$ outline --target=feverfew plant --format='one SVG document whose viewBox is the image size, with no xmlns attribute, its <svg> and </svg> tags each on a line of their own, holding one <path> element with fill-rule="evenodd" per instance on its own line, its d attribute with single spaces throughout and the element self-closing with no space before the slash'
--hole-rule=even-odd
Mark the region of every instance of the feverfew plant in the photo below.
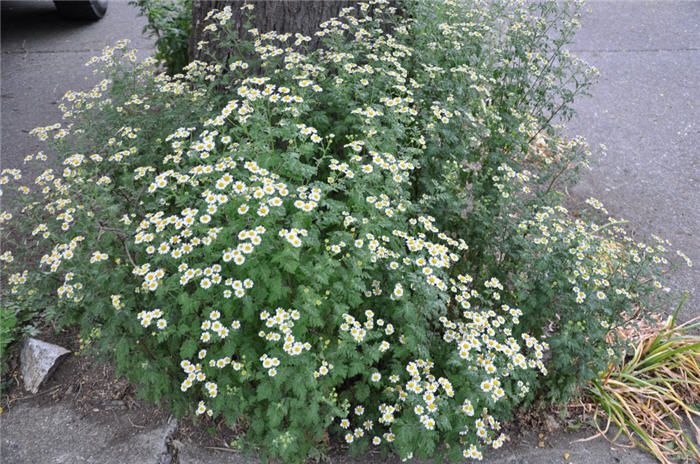
<svg viewBox="0 0 700 464">
<path fill-rule="evenodd" d="M 145 17 L 148 22 L 143 28 L 143 32 L 154 38 L 156 51 L 155 58 L 160 61 L 170 74 L 181 72 L 188 63 L 188 49 L 192 17 L 192 0 L 129 0 L 129 4 L 138 8 L 140 15 Z"/>
<path fill-rule="evenodd" d="M 209 416 L 246 427 L 248 441 L 266 455 L 297 462 L 324 451 L 327 432 L 336 433 L 357 453 L 372 445 L 403 457 L 482 458 L 485 448 L 503 446 L 502 421 L 547 378 L 568 370 L 563 392 L 608 358 L 605 332 L 642 293 L 646 257 L 661 259 L 662 245 L 637 251 L 605 234 L 621 232 L 620 224 L 599 227 L 572 219 L 550 188 L 568 169 L 586 161 L 582 141 L 533 150 L 554 136 L 550 123 L 589 82 L 590 69 L 562 49 L 576 22 L 567 6 L 436 2 L 405 3 L 402 17 L 383 0 L 351 7 L 319 27 L 323 48 L 305 51 L 306 36 L 251 30 L 253 41 L 236 43 L 241 54 L 224 62 L 191 62 L 180 75 L 156 74 L 153 59 L 138 63 L 124 40 L 91 61 L 105 77 L 91 92 L 68 92 L 62 105 L 67 123 L 34 129 L 39 138 L 56 141 L 62 167 L 45 169 L 32 188 L 20 187 L 21 210 L 1 213 L 3 221 L 18 222 L 22 245 L 39 251 L 39 264 L 10 274 L 10 294 L 28 310 L 51 294 L 57 299 L 48 314 L 64 324 L 80 323 L 86 333 L 100 333 L 91 345 L 108 353 L 149 400 L 165 399 L 174 413 Z M 225 47 L 238 40 L 227 27 L 231 9 L 211 12 L 207 28 Z M 20 180 L 21 172 L 5 170 L 1 183 Z M 580 345 L 592 345 L 589 355 L 572 360 Z M 563 38 L 552 40 L 549 24 L 559 24 Z M 574 312 L 589 332 L 572 330 Z M 0 255 L 8 268 L 16 264 L 10 250 Z"/>
</svg>

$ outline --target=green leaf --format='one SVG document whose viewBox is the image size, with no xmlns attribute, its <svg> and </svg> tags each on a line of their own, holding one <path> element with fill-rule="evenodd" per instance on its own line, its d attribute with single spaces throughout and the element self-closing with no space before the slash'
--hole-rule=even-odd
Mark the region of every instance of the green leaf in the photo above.
<svg viewBox="0 0 700 464">
<path fill-rule="evenodd" d="M 281 407 L 281 403 L 270 403 L 267 410 L 267 414 L 268 426 L 275 428 L 281 423 L 283 415 Z"/>
<path fill-rule="evenodd" d="M 124 362 L 128 357 L 130 350 L 130 345 L 127 339 L 123 337 L 119 341 L 116 346 L 115 353 L 116 358 L 118 363 Z"/>
<path fill-rule="evenodd" d="M 180 349 L 180 355 L 183 359 L 187 359 L 193 356 L 198 348 L 197 343 L 193 340 L 190 339 L 185 341 L 182 345 Z"/>
<path fill-rule="evenodd" d="M 182 309 L 183 315 L 190 314 L 196 309 L 196 301 L 191 298 L 187 292 L 181 292 L 178 297 L 177 301 Z"/>
<path fill-rule="evenodd" d="M 369 388 L 367 384 L 362 383 L 358 385 L 357 386 L 355 390 L 355 396 L 358 401 L 361 402 L 365 401 L 369 396 Z"/>
<path fill-rule="evenodd" d="M 258 385 L 257 390 L 257 399 L 260 400 L 270 399 L 274 397 L 273 387 L 271 382 L 268 380 L 264 380 Z"/>
</svg>

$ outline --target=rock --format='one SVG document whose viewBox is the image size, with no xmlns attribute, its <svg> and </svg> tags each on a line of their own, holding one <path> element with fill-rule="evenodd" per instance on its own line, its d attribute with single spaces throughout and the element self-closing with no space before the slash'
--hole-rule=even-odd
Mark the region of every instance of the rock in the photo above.
<svg viewBox="0 0 700 464">
<path fill-rule="evenodd" d="M 548 432 L 553 432 L 559 429 L 561 426 L 559 422 L 553 415 L 547 414 L 546 414 L 544 418 L 545 426 Z"/>
<path fill-rule="evenodd" d="M 40 386 L 53 372 L 59 364 L 70 352 L 62 347 L 33 338 L 29 338 L 24 345 L 20 355 L 21 369 L 25 389 L 34 394 L 38 392 Z"/>
</svg>

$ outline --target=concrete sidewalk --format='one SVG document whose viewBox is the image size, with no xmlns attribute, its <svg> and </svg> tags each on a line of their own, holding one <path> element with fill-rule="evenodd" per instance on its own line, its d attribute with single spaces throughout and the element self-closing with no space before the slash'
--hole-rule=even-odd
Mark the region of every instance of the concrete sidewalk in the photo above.
<svg viewBox="0 0 700 464">
<path fill-rule="evenodd" d="M 690 292 L 680 317 L 683 322 L 700 314 L 700 1 L 588 1 L 591 12 L 583 21 L 583 28 L 571 50 L 599 68 L 602 80 L 592 91 L 592 97 L 580 99 L 575 106 L 579 115 L 567 125 L 567 133 L 585 135 L 593 148 L 605 143 L 608 155 L 592 172 L 584 174 L 580 183 L 570 190 L 574 198 L 583 199 L 594 196 L 605 204 L 611 215 L 629 220 L 627 227 L 639 241 L 650 242 L 653 233 L 673 242 L 673 258 L 677 248 L 683 251 L 696 263 L 692 269 L 682 264 L 677 271 L 660 279 L 673 290 Z"/>
<path fill-rule="evenodd" d="M 18 405 L 0 416 L 0 464 L 60 463 L 65 464 L 91 463 L 105 464 L 257 464 L 262 461 L 235 452 L 207 449 L 192 443 L 179 443 L 173 447 L 170 439 L 176 423 L 167 421 L 144 428 L 129 420 L 132 411 L 122 411 L 112 415 L 108 412 L 85 417 L 66 404 L 60 403 L 55 405 L 36 406 Z M 484 461 L 494 464 L 653 464 L 657 462 L 652 456 L 635 449 L 613 448 L 603 439 L 582 442 L 577 440 L 588 438 L 594 434 L 588 429 L 576 432 L 542 432 L 542 439 L 536 431 L 531 431 L 506 444 L 501 450 L 485 452 Z M 395 455 L 384 462 L 378 455 L 354 457 L 343 454 L 330 456 L 330 462 L 337 464 L 378 464 L 383 462 L 397 464 L 401 462 Z M 415 464 L 422 464 L 422 461 L 414 460 Z"/>
<path fill-rule="evenodd" d="M 602 83 L 594 89 L 594 97 L 577 103 L 580 116 L 573 121 L 568 132 L 587 135 L 591 143 L 607 143 L 609 156 L 572 191 L 577 198 L 594 196 L 606 203 L 612 214 L 628 218 L 639 240 L 655 232 L 672 241 L 700 265 L 700 99 L 700 1 L 627 2 L 612 2 L 594 1 L 575 50 L 602 71 Z M 26 2 L 2 1 L 2 167 L 21 167 L 23 156 L 45 148 L 26 133 L 35 126 L 51 124 L 61 118 L 56 103 L 66 90 L 86 88 L 92 76 L 83 64 L 105 46 L 127 37 L 135 47 L 148 50 L 153 44 L 140 33 L 145 21 L 124 1 L 110 1 L 108 16 L 98 23 L 71 23 L 59 19 L 50 0 Z M 98 417 L 85 417 L 64 404 L 40 406 L 19 403 L 0 415 L 0 464 L 49 463 L 92 463 L 137 464 L 177 462 L 184 464 L 250 463 L 237 454 L 204 449 L 194 444 L 185 444 L 174 460 L 165 445 L 172 430 L 166 419 L 146 431 L 128 423 L 126 412 L 105 411 Z M 589 430 L 571 433 L 559 430 L 540 439 L 534 430 L 487 457 L 488 462 L 503 464 L 555 463 L 598 464 L 650 464 L 656 461 L 640 450 L 613 450 L 605 440 L 572 443 L 591 434 Z M 685 270 L 672 275 L 671 286 L 692 291 L 682 319 L 700 314 L 700 269 Z M 331 461 L 343 463 L 381 462 L 375 457 L 353 459 L 337 455 Z"/>
</svg>

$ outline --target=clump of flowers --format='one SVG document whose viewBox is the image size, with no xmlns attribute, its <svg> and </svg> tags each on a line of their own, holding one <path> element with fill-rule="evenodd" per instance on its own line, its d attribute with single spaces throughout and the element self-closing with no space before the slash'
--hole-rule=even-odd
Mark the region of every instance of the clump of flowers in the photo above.
<svg viewBox="0 0 700 464">
<path fill-rule="evenodd" d="M 598 329 L 580 337 L 584 343 L 598 342 L 619 301 L 637 298 L 639 281 L 626 266 L 662 250 L 623 251 L 597 227 L 573 221 L 544 186 L 560 177 L 556 170 L 578 160 L 580 144 L 567 145 L 547 163 L 532 163 L 530 141 L 545 130 L 559 109 L 538 104 L 571 93 L 557 79 L 591 73 L 579 60 L 557 47 L 554 58 L 543 25 L 570 11 L 550 5 L 458 5 L 451 2 L 408 3 L 412 13 L 401 19 L 385 0 L 376 0 L 348 9 L 319 27 L 323 47 L 310 53 L 303 48 L 309 37 L 252 30 L 253 41 L 239 44 L 243 54 L 224 63 L 192 62 L 176 76 L 155 73 L 153 59 L 135 65 L 124 41 L 92 60 L 105 78 L 89 92 L 68 92 L 61 106 L 69 123 L 35 129 L 36 136 L 57 142 L 63 170 L 46 169 L 30 188 L 20 188 L 20 217 L 3 211 L 2 221 L 19 219 L 32 236 L 21 238 L 39 250 L 38 266 L 11 275 L 12 292 L 38 289 L 57 298 L 53 314 L 62 322 L 100 328 L 99 345 L 112 353 L 120 371 L 139 384 L 148 399 L 166 399 L 174 413 L 212 416 L 233 424 L 243 419 L 251 442 L 283 460 L 301 460 L 321 447 L 327 431 L 335 432 L 357 452 L 372 446 L 407 457 L 482 458 L 485 449 L 504 445 L 502 424 L 545 378 L 572 367 L 564 361 L 573 351 L 561 342 L 570 332 L 545 333 L 544 329 L 555 316 L 577 310 L 586 324 L 595 319 Z M 231 9 L 211 13 L 209 30 L 226 44 L 234 41 L 226 27 Z M 577 22 L 572 18 L 559 25 L 565 39 Z M 574 377 L 592 366 L 586 359 L 575 364 Z M 20 180 L 20 172 L 5 170 L 1 181 Z M 13 264 L 12 251 L 2 251 L 3 262 Z M 561 346 L 548 367 L 546 355 Z M 571 256 L 544 271 L 560 255 Z"/>
</svg>

